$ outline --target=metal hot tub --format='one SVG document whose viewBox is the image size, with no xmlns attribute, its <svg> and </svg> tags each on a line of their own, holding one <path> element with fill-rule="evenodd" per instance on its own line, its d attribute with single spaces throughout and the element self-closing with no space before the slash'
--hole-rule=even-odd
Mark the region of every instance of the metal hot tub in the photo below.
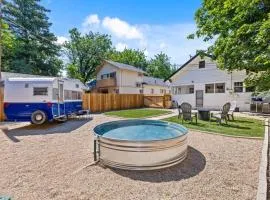
<svg viewBox="0 0 270 200">
<path fill-rule="evenodd" d="M 188 132 L 186 128 L 178 124 L 161 121 L 151 120 L 122 120 L 105 123 L 94 127 L 95 136 L 94 145 L 94 154 L 95 160 L 100 162 L 100 163 L 109 167 L 132 170 L 149 170 L 165 168 L 179 163 L 185 159 L 187 154 L 187 138 Z"/>
</svg>

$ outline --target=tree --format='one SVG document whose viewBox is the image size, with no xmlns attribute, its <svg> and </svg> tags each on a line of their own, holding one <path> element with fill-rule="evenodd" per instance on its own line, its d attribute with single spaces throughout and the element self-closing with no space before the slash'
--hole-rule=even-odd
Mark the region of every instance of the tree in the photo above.
<svg viewBox="0 0 270 200">
<path fill-rule="evenodd" d="M 125 50 L 121 52 L 114 50 L 112 50 L 109 56 L 109 59 L 113 61 L 122 63 L 127 64 L 134 66 L 143 70 L 146 70 L 147 64 L 146 56 L 145 56 L 144 52 L 140 50 L 130 49 L 123 49 Z"/>
<path fill-rule="evenodd" d="M 106 58 L 111 48 L 111 40 L 109 36 L 98 33 L 89 32 L 88 34 L 83 35 L 75 28 L 69 31 L 70 35 L 70 41 L 65 42 L 64 46 L 65 50 L 65 54 L 68 56 L 69 62 L 66 67 L 68 76 L 74 78 L 80 79 L 84 83 L 85 83 L 94 77 L 97 66 L 101 64 L 102 60 Z"/>
<path fill-rule="evenodd" d="M 15 38 L 10 31 L 9 28 L 8 24 L 2 22 L 2 36 L 1 40 L 2 50 L 2 61 L 1 70 L 4 71 L 9 71 L 10 67 L 10 64 L 12 60 L 14 53 L 15 42 Z"/>
<path fill-rule="evenodd" d="M 249 76 L 246 82 L 249 86 L 257 86 L 257 89 L 262 90 L 270 89 L 269 79 L 270 81 L 270 0 L 264 0 L 204 0 L 201 8 L 198 9 L 195 15 L 195 19 L 197 24 L 197 29 L 196 33 L 189 36 L 189 38 L 200 37 L 204 39 L 204 41 L 215 40 L 213 44 L 208 48 L 207 53 L 213 55 L 213 59 L 217 61 L 219 67 L 230 71 L 235 70 L 246 70 L 249 72 Z"/>
<path fill-rule="evenodd" d="M 49 29 L 52 24 L 48 22 L 48 18 L 46 14 L 50 11 L 39 4 L 40 0 L 14 0 L 10 1 L 3 1 L 3 17 L 4 21 L 8 24 L 12 32 L 16 39 L 16 48 L 14 48 L 14 55 L 11 63 L 10 64 L 10 71 L 43 75 L 58 75 L 62 68 L 62 62 L 58 59 L 60 47 L 56 45 L 57 38 L 51 33 Z"/>
<path fill-rule="evenodd" d="M 150 76 L 153 76 L 159 78 L 165 79 L 169 77 L 172 73 L 175 68 L 170 62 L 170 58 L 164 53 L 163 54 L 162 52 L 156 55 L 155 55 L 153 59 L 151 59 L 147 67 L 147 71 Z"/>
</svg>

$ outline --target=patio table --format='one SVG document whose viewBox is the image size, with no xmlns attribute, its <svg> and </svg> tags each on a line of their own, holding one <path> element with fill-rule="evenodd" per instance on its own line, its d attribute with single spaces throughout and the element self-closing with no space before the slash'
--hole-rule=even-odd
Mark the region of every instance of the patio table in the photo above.
<svg viewBox="0 0 270 200">
<path fill-rule="evenodd" d="M 210 112 L 214 109 L 206 108 L 198 108 L 198 118 L 201 120 L 209 121 L 210 119 Z"/>
</svg>

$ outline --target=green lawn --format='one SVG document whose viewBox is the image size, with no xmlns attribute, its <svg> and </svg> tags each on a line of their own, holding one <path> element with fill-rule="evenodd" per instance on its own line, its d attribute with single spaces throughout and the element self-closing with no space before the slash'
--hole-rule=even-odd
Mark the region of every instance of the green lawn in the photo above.
<svg viewBox="0 0 270 200">
<path fill-rule="evenodd" d="M 126 118 L 143 118 L 156 116 L 161 115 L 170 114 L 171 112 L 166 110 L 152 109 L 129 109 L 131 110 L 126 110 L 114 111 L 106 112 L 105 114 L 110 116 L 114 116 Z"/>
<path fill-rule="evenodd" d="M 193 129 L 195 130 L 211 132 L 224 134 L 236 136 L 258 137 L 263 137 L 264 135 L 264 121 L 247 118 L 235 118 L 235 121 L 229 121 L 227 126 L 224 122 L 220 125 L 214 121 L 210 121 L 212 122 L 206 121 L 198 120 L 198 124 L 189 122 L 184 122 L 183 125 L 189 129 Z M 182 120 L 177 118 L 178 117 L 171 117 L 163 120 L 167 121 L 182 124 Z"/>
</svg>

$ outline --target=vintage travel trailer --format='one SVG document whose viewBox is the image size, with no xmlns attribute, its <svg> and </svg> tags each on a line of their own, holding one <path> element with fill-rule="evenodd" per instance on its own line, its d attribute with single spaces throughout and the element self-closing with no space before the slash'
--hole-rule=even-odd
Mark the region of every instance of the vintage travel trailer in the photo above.
<svg viewBox="0 0 270 200">
<path fill-rule="evenodd" d="M 47 121 L 58 120 L 62 120 L 66 119 L 68 115 L 75 114 L 82 110 L 82 92 L 85 87 L 79 80 L 63 78 L 52 78 L 37 77 L 33 78 L 9 78 L 5 80 L 4 99 L 4 109 L 6 117 L 8 121 L 29 121 L 35 124 L 41 124 Z"/>
</svg>

